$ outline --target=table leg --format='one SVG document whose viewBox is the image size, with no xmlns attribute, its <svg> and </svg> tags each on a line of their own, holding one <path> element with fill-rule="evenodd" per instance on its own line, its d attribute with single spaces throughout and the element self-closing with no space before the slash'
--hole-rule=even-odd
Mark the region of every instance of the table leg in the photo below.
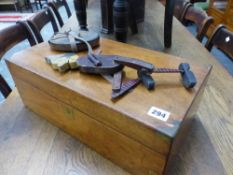
<svg viewBox="0 0 233 175">
<path fill-rule="evenodd" d="M 139 13 L 135 10 L 137 10 L 136 8 L 138 4 L 137 5 L 138 1 L 132 0 L 130 0 L 129 3 L 130 3 L 130 7 L 128 8 L 130 8 L 129 17 L 129 24 L 133 35 L 134 34 L 138 33 L 137 21 L 136 16 L 137 18 L 137 13 Z M 139 0 L 141 1 L 143 0 Z"/>
<path fill-rule="evenodd" d="M 101 0 L 101 10 L 102 24 L 102 28 L 101 32 L 107 34 L 112 33 L 113 31 L 113 0 Z"/>
<path fill-rule="evenodd" d="M 32 13 L 33 13 L 33 8 L 31 3 L 30 0 L 24 0 L 24 1 L 26 8 L 30 8 Z"/>
<path fill-rule="evenodd" d="M 128 23 L 128 18 L 129 8 L 128 1 L 126 0 L 115 0 L 113 4 L 113 14 L 115 30 L 115 35 L 117 40 L 122 42 L 126 42 L 127 41 Z"/>
<path fill-rule="evenodd" d="M 41 10 L 43 7 L 41 0 L 39 0 L 39 5 Z"/>
<path fill-rule="evenodd" d="M 173 17 L 173 13 L 175 0 L 168 0 L 166 1 L 165 10 L 164 27 L 164 44 L 166 48 L 170 48 L 172 44 L 172 29 Z"/>
<path fill-rule="evenodd" d="M 74 0 L 74 5 L 76 13 L 77 18 L 79 22 L 80 29 L 83 30 L 87 30 L 87 14 L 86 12 L 87 0 Z"/>
<path fill-rule="evenodd" d="M 12 91 L 10 87 L 7 83 L 5 79 L 1 76 L 1 73 L 0 75 L 0 91 L 3 95 L 5 98 L 9 95 L 11 91 Z"/>
</svg>

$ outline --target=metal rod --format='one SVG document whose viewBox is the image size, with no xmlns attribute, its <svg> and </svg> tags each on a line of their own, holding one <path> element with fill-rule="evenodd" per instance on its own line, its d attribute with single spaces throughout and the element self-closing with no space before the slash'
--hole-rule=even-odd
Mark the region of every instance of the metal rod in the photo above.
<svg viewBox="0 0 233 175">
<path fill-rule="evenodd" d="M 153 73 L 182 73 L 183 71 L 178 69 L 166 68 L 155 68 L 153 71 Z"/>
</svg>

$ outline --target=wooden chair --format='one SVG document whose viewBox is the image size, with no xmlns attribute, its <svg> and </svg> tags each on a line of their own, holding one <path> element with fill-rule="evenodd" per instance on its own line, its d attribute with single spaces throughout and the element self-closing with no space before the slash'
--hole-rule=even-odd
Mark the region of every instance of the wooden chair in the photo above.
<svg viewBox="0 0 233 175">
<path fill-rule="evenodd" d="M 48 3 L 48 0 L 35 0 L 36 5 L 39 5 L 40 9 L 41 9 L 44 7 L 42 6 Z"/>
<path fill-rule="evenodd" d="M 192 5 L 189 1 L 185 0 L 175 0 L 173 15 L 181 22 L 183 21 L 181 21 L 181 17 L 182 17 L 185 10 L 187 6 Z M 166 0 L 160 0 L 160 1 L 165 7 L 166 3 Z"/>
<path fill-rule="evenodd" d="M 18 11 L 19 8 L 21 12 L 21 10 L 22 10 L 20 6 L 19 7 L 19 2 L 16 0 L 0 0 L 0 5 L 13 5 L 16 11 Z"/>
<path fill-rule="evenodd" d="M 10 49 L 17 44 L 27 39 L 32 47 L 33 45 L 37 44 L 37 42 L 30 31 L 29 31 L 24 22 L 18 22 L 16 24 L 3 29 L 0 32 L 0 60 L 1 60 L 4 54 Z M 11 90 L 10 86 L 8 85 L 6 81 L 2 76 L 0 73 L 0 90 L 3 95 L 5 98 L 10 94 Z"/>
<path fill-rule="evenodd" d="M 185 10 L 181 17 L 181 20 L 183 24 L 188 20 L 195 23 L 197 26 L 197 33 L 196 38 L 201 42 L 205 35 L 209 27 L 213 22 L 213 18 L 207 15 L 208 14 L 204 11 L 203 10 L 194 8 L 193 5 L 187 5 Z"/>
<path fill-rule="evenodd" d="M 213 46 L 217 47 L 217 48 L 227 55 L 232 59 L 233 59 L 233 32 L 229 31 L 224 25 L 220 24 L 220 25 L 216 27 L 216 28 L 207 42 L 205 46 L 210 52 L 213 47 Z"/>
<path fill-rule="evenodd" d="M 55 18 L 50 8 L 46 7 L 43 10 L 37 13 L 32 17 L 28 20 L 27 21 L 27 22 L 34 33 L 36 37 L 38 42 L 40 43 L 44 41 L 44 40 L 41 34 L 41 31 L 45 25 L 51 23 L 54 33 L 57 32 L 58 32 L 58 26 L 56 22 Z"/>
<path fill-rule="evenodd" d="M 192 4 L 187 1 L 183 0 L 176 0 L 175 2 L 174 9 L 174 13 L 173 13 L 176 18 L 180 21 L 181 21 L 181 17 L 185 15 L 182 13 L 184 13 L 186 8 L 188 8 L 186 7 Z"/>
<path fill-rule="evenodd" d="M 60 14 L 58 10 L 62 7 L 64 7 L 66 11 L 68 18 L 71 17 L 71 12 L 66 0 L 53 0 L 53 1 L 48 3 L 48 6 L 51 7 L 52 11 L 53 9 L 53 12 L 55 15 L 59 23 L 59 24 L 61 28 L 64 24 L 64 23 Z"/>
</svg>

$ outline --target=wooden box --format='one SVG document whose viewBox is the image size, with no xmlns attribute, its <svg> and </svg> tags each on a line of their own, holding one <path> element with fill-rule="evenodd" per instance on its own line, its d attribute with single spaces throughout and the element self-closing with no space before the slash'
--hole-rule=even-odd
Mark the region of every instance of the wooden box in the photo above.
<svg viewBox="0 0 233 175">
<path fill-rule="evenodd" d="M 202 93 L 211 68 L 205 68 L 197 66 L 191 64 L 192 69 L 196 76 L 197 80 L 197 84 L 193 90 L 186 90 L 181 83 L 181 79 L 179 74 L 152 74 L 157 83 L 155 90 L 149 92 L 144 86 L 140 85 L 127 95 L 115 102 L 111 101 L 111 85 L 100 76 L 81 74 L 77 71 L 70 71 L 64 74 L 55 71 L 45 62 L 44 57 L 47 55 L 56 54 L 57 52 L 51 51 L 47 43 L 44 43 L 15 54 L 11 59 L 7 61 L 8 66 L 12 74 L 19 92 L 24 103 L 28 108 L 81 141 L 108 159 L 132 173 L 137 175 L 145 174 L 149 175 L 160 174 L 165 174 L 166 170 L 172 162 L 172 155 L 176 154 L 176 151 L 189 123 L 189 118 L 193 116 Z M 167 67 L 176 68 L 183 60 L 173 56 L 105 39 L 101 39 L 100 46 L 103 54 L 115 54 L 137 58 L 150 62 L 159 67 Z M 169 118 L 165 120 L 147 115 L 152 106 L 166 111 L 170 113 Z M 130 78 L 136 78 L 136 71 L 129 68 L 125 68 L 126 76 Z"/>
</svg>

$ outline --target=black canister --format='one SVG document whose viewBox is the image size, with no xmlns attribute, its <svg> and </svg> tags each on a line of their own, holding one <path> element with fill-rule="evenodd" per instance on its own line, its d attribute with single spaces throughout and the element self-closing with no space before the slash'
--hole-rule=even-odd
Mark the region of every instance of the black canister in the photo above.
<svg viewBox="0 0 233 175">
<path fill-rule="evenodd" d="M 126 42 L 127 36 L 128 27 L 129 5 L 127 0 L 115 0 L 113 4 L 113 17 L 115 26 L 115 35 L 117 40 L 122 42 Z"/>
<path fill-rule="evenodd" d="M 82 30 L 87 30 L 87 16 L 86 12 L 87 0 L 74 0 L 74 5 L 77 18 L 79 22 L 80 28 Z"/>
</svg>

